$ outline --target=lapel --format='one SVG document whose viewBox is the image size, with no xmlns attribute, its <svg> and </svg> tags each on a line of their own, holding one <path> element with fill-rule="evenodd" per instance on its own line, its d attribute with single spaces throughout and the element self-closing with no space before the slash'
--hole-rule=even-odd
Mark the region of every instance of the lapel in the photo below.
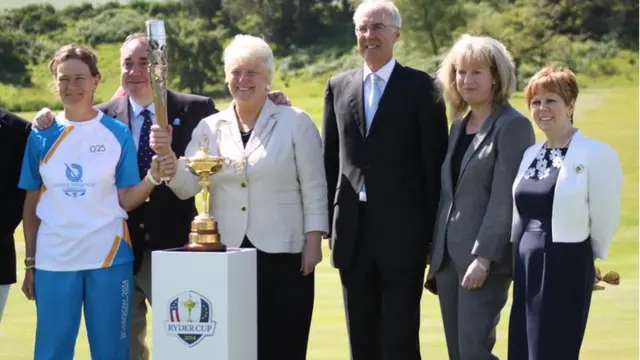
<svg viewBox="0 0 640 360">
<path fill-rule="evenodd" d="M 12 136 L 9 132 L 8 122 L 6 121 L 5 116 L 5 112 L 0 109 L 0 139 L 4 139 L 0 142 L 0 148 L 4 148 L 9 146 L 9 141 L 5 141 L 4 138 L 6 133 L 6 136 Z M 7 144 L 7 146 L 1 146 L 1 145 L 5 145 L 3 144 Z M 4 130 L 1 128 L 6 127 Z"/>
<path fill-rule="evenodd" d="M 126 124 L 131 129 L 130 120 L 131 106 L 129 100 L 129 96 L 123 96 L 114 101 L 114 106 L 109 110 L 111 111 L 107 115 L 117 119 L 121 121 Z"/>
<path fill-rule="evenodd" d="M 354 121 L 355 121 L 363 139 L 365 135 L 366 124 L 364 116 L 364 107 L 363 94 L 364 90 L 363 81 L 363 68 L 354 71 L 348 85 L 347 83 L 349 98 L 349 102 L 352 112 Z"/>
<path fill-rule="evenodd" d="M 559 171 L 555 186 L 555 194 L 561 194 L 564 190 L 564 185 L 571 182 L 565 181 L 569 175 L 576 176 L 578 173 L 576 169 L 579 166 L 585 167 L 584 162 L 582 162 L 582 154 L 586 153 L 586 151 L 582 149 L 584 138 L 578 129 L 573 136 L 567 150 L 561 167 Z"/>
<path fill-rule="evenodd" d="M 221 120 L 225 122 L 227 130 L 240 153 L 242 157 L 247 157 L 263 143 L 273 128 L 277 121 L 277 117 L 273 115 L 278 114 L 278 107 L 273 103 L 268 98 L 262 108 L 250 137 L 245 148 L 243 144 L 237 118 L 235 112 L 235 102 L 232 102 L 228 109 L 224 110 L 220 116 Z"/>
<path fill-rule="evenodd" d="M 496 121 L 502 114 L 507 109 L 508 105 L 494 105 L 491 113 L 489 116 L 484 122 L 478 132 L 474 137 L 469 147 L 464 154 L 461 164 L 461 168 L 459 173 L 458 182 L 459 183 L 463 175 L 468 164 L 493 127 Z M 468 117 L 462 122 L 459 134 L 466 130 L 464 130 L 468 121 Z"/>
<path fill-rule="evenodd" d="M 265 142 L 274 126 L 277 121 L 277 117 L 275 116 L 278 112 L 278 108 L 271 100 L 267 99 L 261 111 L 244 151 L 246 156 L 250 155 L 257 148 Z M 238 126 L 235 127 L 238 131 L 238 136 L 240 136 Z"/>
<path fill-rule="evenodd" d="M 173 123 L 175 118 L 181 119 L 181 121 L 185 121 L 182 118 L 184 115 L 182 111 L 182 107 L 178 100 L 173 92 L 167 90 L 167 118 L 168 124 L 172 126 L 173 130 L 172 135 L 172 142 L 174 143 L 179 142 L 182 137 L 179 135 L 183 126 L 174 126 Z"/>
<path fill-rule="evenodd" d="M 384 118 L 387 117 L 387 113 L 391 111 L 397 111 L 397 108 L 388 105 L 396 103 L 395 98 L 404 92 L 400 87 L 401 81 L 397 78 L 400 78 L 402 66 L 396 61 L 396 62 L 378 104 L 378 106 L 370 127 L 367 137 L 371 134 L 378 125 L 375 125 L 380 122 L 380 118 Z"/>
<path fill-rule="evenodd" d="M 451 162 L 453 154 L 456 148 L 459 139 L 466 123 L 465 121 L 466 115 L 463 119 L 454 126 L 452 126 L 450 137 L 450 143 L 449 148 L 447 152 L 446 157 L 443 163 L 443 185 L 446 192 L 451 196 L 453 195 L 453 191 L 452 166 Z"/>
</svg>

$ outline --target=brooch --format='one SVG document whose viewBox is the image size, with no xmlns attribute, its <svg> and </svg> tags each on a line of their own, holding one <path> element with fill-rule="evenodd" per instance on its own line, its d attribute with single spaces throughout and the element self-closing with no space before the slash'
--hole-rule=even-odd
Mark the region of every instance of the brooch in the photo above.
<svg viewBox="0 0 640 360">
<path fill-rule="evenodd" d="M 575 168 L 575 170 L 577 173 L 581 173 L 584 169 L 584 166 L 582 164 L 578 164 Z"/>
</svg>

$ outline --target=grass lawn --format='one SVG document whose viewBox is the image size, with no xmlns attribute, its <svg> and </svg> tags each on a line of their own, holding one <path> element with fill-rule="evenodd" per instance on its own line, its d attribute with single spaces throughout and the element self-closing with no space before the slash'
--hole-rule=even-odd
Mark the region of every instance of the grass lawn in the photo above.
<svg viewBox="0 0 640 360">
<path fill-rule="evenodd" d="M 623 193 L 621 226 L 614 240 L 608 261 L 600 265 L 603 271 L 616 270 L 622 275 L 622 284 L 617 287 L 610 287 L 594 295 L 587 333 L 580 360 L 630 360 L 638 358 L 638 88 L 634 87 L 602 90 L 590 89 L 582 92 L 577 105 L 576 124 L 585 134 L 612 144 L 618 151 L 623 167 L 625 178 Z M 343 360 L 349 358 L 346 329 L 339 279 L 337 273 L 328 263 L 329 250 L 325 248 L 325 259 L 318 269 L 316 276 L 316 297 L 314 317 L 311 332 L 309 359 L 318 360 Z M 0 330 L 0 359 L 24 360 L 33 358 L 33 350 L 35 323 L 35 305 L 23 297 L 19 288 L 24 272 L 19 269 L 19 285 L 13 286 Z M 423 296 L 421 338 L 422 352 L 425 359 L 447 359 L 446 351 L 437 298 L 426 291 Z M 318 124 L 321 120 L 323 83 L 301 83 L 285 90 L 295 105 L 307 110 Z M 505 360 L 508 318 L 510 306 L 510 301 L 503 312 L 503 320 L 499 327 L 496 354 Z M 85 332 L 81 329 L 76 349 L 76 359 L 89 359 L 88 347 Z M 24 257 L 21 228 L 17 233 L 18 258 L 21 262 Z M 521 97 L 516 97 L 512 104 L 527 114 Z M 30 120 L 34 113 L 21 114 Z M 281 85 L 274 89 L 284 89 Z"/>
</svg>

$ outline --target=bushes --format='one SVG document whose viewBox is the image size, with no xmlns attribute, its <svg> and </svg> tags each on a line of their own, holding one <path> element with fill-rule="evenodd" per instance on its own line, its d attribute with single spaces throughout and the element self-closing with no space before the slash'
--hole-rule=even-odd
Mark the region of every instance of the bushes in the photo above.
<svg viewBox="0 0 640 360">
<path fill-rule="evenodd" d="M 79 23 L 76 28 L 77 34 L 82 43 L 89 44 L 92 46 L 103 43 L 116 43 L 124 41 L 127 35 L 132 33 L 145 31 L 144 24 L 145 17 L 141 14 L 131 9 L 110 9 L 91 19 L 85 20 Z"/>
</svg>

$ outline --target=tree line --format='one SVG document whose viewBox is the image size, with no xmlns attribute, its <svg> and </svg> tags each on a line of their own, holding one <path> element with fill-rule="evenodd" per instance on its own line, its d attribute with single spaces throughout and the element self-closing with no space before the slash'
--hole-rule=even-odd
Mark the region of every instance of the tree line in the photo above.
<svg viewBox="0 0 640 360">
<path fill-rule="evenodd" d="M 126 4 L 112 2 L 97 6 L 88 3 L 57 9 L 50 4 L 29 5 L 0 12 L 0 83 L 31 86 L 31 66 L 48 60 L 56 48 L 65 43 L 78 42 L 93 46 L 108 43 L 121 43 L 128 33 L 144 31 L 144 20 L 151 18 L 165 19 L 168 27 L 171 82 L 174 87 L 195 93 L 210 94 L 221 90 L 223 77 L 221 59 L 224 46 L 234 34 L 242 32 L 262 36 L 272 45 L 278 59 L 281 76 L 303 72 L 321 72 L 338 71 L 355 63 L 352 17 L 357 0 L 190 0 L 159 2 L 134 0 Z M 524 79 L 539 67 L 550 62 L 557 62 L 592 76 L 615 75 L 624 66 L 635 67 L 638 48 L 638 0 L 397 0 L 403 19 L 401 54 L 405 54 L 407 61 L 432 72 L 442 55 L 461 33 L 485 34 L 493 36 L 504 42 L 513 53 L 520 76 Z"/>
</svg>

